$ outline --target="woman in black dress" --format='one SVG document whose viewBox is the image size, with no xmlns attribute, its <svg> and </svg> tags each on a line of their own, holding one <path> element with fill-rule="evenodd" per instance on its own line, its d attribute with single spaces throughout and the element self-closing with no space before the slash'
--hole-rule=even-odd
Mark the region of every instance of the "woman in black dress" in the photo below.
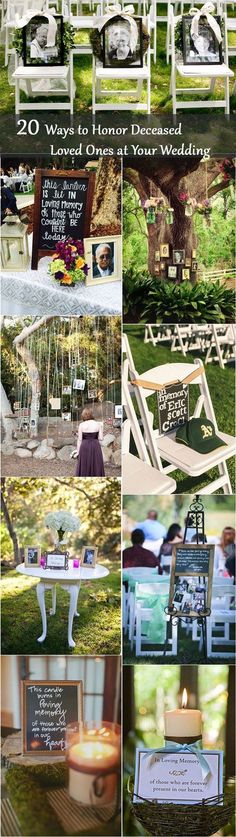
<svg viewBox="0 0 236 837">
<path fill-rule="evenodd" d="M 76 472 L 76 476 L 88 477 L 99 476 L 105 476 L 103 457 L 100 443 L 103 438 L 103 432 L 102 425 L 94 419 L 93 414 L 91 409 L 85 408 L 82 413 L 82 420 L 79 426 L 77 449 L 78 454 Z"/>
</svg>

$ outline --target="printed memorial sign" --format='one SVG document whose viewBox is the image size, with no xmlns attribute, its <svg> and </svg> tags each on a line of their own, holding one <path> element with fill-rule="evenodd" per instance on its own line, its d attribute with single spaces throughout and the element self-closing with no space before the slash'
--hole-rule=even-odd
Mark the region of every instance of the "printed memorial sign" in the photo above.
<svg viewBox="0 0 236 837">
<path fill-rule="evenodd" d="M 181 384 L 172 384 L 159 392 L 158 393 L 158 404 L 159 426 L 159 431 L 161 434 L 169 432 L 173 430 L 187 421 L 189 417 L 189 389 L 188 385 L 180 383 Z"/>
<path fill-rule="evenodd" d="M 209 799 L 222 795 L 223 779 L 223 755 L 221 751 L 205 750 L 200 752 L 204 757 L 204 765 L 209 768 L 208 774 L 203 773 L 201 763 L 197 754 L 182 750 L 162 752 L 142 748 L 136 750 L 135 784 L 133 802 L 138 803 L 147 800 L 156 800 L 160 803 L 167 803 L 188 804 L 200 802 L 204 799 Z"/>
<path fill-rule="evenodd" d="M 22 714 L 23 754 L 46 754 L 50 756 L 61 755 L 65 750 L 65 733 L 67 724 L 83 720 L 83 700 L 82 681 L 27 681 L 22 682 Z"/>
</svg>

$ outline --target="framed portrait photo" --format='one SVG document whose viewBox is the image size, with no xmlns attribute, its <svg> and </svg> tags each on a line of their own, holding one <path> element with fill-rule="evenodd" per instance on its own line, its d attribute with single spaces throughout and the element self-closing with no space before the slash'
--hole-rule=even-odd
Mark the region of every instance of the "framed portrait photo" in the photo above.
<svg viewBox="0 0 236 837">
<path fill-rule="evenodd" d="M 196 272 L 198 268 L 198 262 L 196 260 L 192 260 L 192 271 Z"/>
<path fill-rule="evenodd" d="M 88 273 L 86 277 L 86 285 L 93 285 L 116 281 L 121 281 L 122 275 L 121 236 L 106 236 L 93 238 L 84 239 L 85 260 L 88 266 Z"/>
<path fill-rule="evenodd" d="M 187 258 L 186 256 L 185 261 L 185 266 L 190 268 L 192 263 L 191 260 L 191 258 Z"/>
<path fill-rule="evenodd" d="M 168 258 L 169 256 L 169 244 L 165 244 L 165 243 L 160 245 L 160 255 L 162 259 L 164 258 Z"/>
<path fill-rule="evenodd" d="M 192 259 L 196 259 L 197 253 L 196 249 L 193 249 L 192 252 Z"/>
<path fill-rule="evenodd" d="M 191 269 L 183 267 L 185 268 L 182 269 L 182 278 L 183 280 L 188 281 L 190 278 L 190 270 Z"/>
<path fill-rule="evenodd" d="M 41 548 L 38 546 L 29 546 L 25 548 L 25 566 L 28 567 L 36 567 L 40 565 L 41 552 Z"/>
<path fill-rule="evenodd" d="M 155 261 L 158 262 L 160 261 L 160 252 L 161 251 L 157 250 L 155 252 Z"/>
<path fill-rule="evenodd" d="M 177 276 L 177 266 L 173 265 L 169 265 L 168 268 L 168 278 L 176 278 Z"/>
<path fill-rule="evenodd" d="M 218 65 L 222 63 L 222 42 L 219 43 L 214 33 L 205 16 L 201 16 L 198 25 L 198 30 L 197 34 L 191 33 L 191 29 L 193 17 L 189 15 L 184 15 L 182 19 L 183 23 L 183 56 L 184 64 L 197 65 L 197 64 L 204 65 L 216 64 Z M 215 19 L 219 26 L 221 26 L 221 19 L 218 14 Z"/>
<path fill-rule="evenodd" d="M 97 547 L 89 546 L 84 546 L 82 550 L 81 557 L 81 566 L 88 568 L 94 568 L 96 564 L 98 549 Z"/>
<path fill-rule="evenodd" d="M 47 46 L 47 42 L 49 26 L 49 22 L 45 16 L 38 14 L 33 17 L 23 28 L 23 60 L 24 66 L 59 66 L 63 65 L 64 61 L 63 28 L 63 15 L 53 15 L 56 25 L 56 31 L 55 44 L 52 46 Z"/>
<path fill-rule="evenodd" d="M 143 44 L 142 21 L 142 17 L 130 17 L 130 21 L 118 14 L 116 17 L 112 16 L 107 22 L 102 30 L 103 46 L 103 68 L 137 67 L 141 68 L 143 65 Z"/>
<path fill-rule="evenodd" d="M 177 249 L 173 250 L 173 261 L 174 265 L 184 265 L 185 263 L 185 250 L 181 249 Z"/>
</svg>

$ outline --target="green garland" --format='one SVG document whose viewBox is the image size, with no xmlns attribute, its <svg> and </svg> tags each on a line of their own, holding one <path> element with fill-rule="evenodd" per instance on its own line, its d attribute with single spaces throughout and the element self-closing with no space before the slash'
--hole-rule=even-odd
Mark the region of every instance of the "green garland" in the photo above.
<svg viewBox="0 0 236 837">
<path fill-rule="evenodd" d="M 64 54 L 64 58 L 65 64 L 69 57 L 70 49 L 72 49 L 74 45 L 74 40 L 76 31 L 72 25 L 67 22 L 64 22 L 63 29 L 63 40 Z M 12 46 L 16 51 L 19 56 L 23 58 L 23 28 L 17 28 L 15 31 L 12 42 Z M 34 64 L 41 64 L 41 62 L 35 59 Z"/>
<path fill-rule="evenodd" d="M 95 28 L 89 33 L 90 42 L 92 47 L 93 53 L 96 58 L 101 61 L 103 60 L 103 37 L 102 32 Z M 143 54 L 145 54 L 148 48 L 149 43 L 150 39 L 147 29 L 143 23 L 142 26 L 142 42 Z"/>
</svg>

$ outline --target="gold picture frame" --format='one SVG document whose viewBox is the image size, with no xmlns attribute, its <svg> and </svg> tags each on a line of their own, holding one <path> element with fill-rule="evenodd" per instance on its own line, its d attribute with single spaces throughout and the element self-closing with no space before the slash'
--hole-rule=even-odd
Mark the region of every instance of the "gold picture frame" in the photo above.
<svg viewBox="0 0 236 837">
<path fill-rule="evenodd" d="M 40 566 L 41 552 L 41 547 L 39 546 L 27 546 L 24 551 L 24 559 L 25 567 L 36 567 Z"/>
<path fill-rule="evenodd" d="M 96 565 L 97 556 L 98 552 L 98 547 L 90 546 L 85 546 L 82 548 L 81 557 L 81 566 L 91 569 L 95 567 Z"/>
<path fill-rule="evenodd" d="M 168 243 L 164 243 L 160 245 L 160 254 L 161 258 L 169 258 L 169 245 Z"/>
</svg>

